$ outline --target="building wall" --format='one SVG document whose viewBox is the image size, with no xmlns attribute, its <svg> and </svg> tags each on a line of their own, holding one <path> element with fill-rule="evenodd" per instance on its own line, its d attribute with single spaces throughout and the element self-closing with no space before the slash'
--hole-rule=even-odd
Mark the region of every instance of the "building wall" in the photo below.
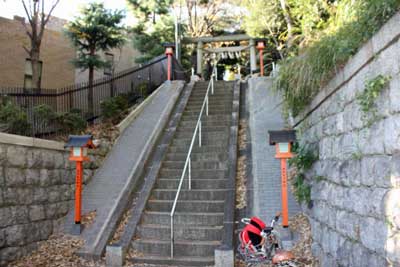
<svg viewBox="0 0 400 267">
<path fill-rule="evenodd" d="M 30 45 L 29 39 L 26 34 L 23 26 L 20 21 L 0 18 L 0 87 L 10 87 L 23 86 L 24 82 L 25 60 L 28 56 L 27 52 L 23 49 L 23 45 L 29 49 Z M 75 49 L 71 47 L 69 40 L 64 35 L 61 31 L 56 31 L 47 29 L 44 34 L 41 49 L 41 60 L 43 61 L 42 88 L 57 88 L 72 84 L 75 82 L 75 69 L 70 62 L 75 56 Z"/>
<path fill-rule="evenodd" d="M 67 21 L 56 17 L 52 17 L 46 26 L 44 37 L 41 48 L 41 59 L 43 63 L 42 88 L 59 88 L 77 83 L 86 82 L 88 79 L 88 71 L 83 71 L 74 67 L 71 62 L 76 56 L 76 52 L 71 43 L 65 35 L 63 28 Z M 26 35 L 24 28 L 18 19 L 11 20 L 0 16 L 0 87 L 22 87 L 24 84 L 25 60 L 28 56 L 23 46 L 30 48 L 29 38 Z M 114 49 L 110 52 L 114 55 L 115 68 L 115 72 L 119 72 L 135 66 L 135 59 L 140 53 L 134 49 L 129 36 L 128 41 L 121 49 Z M 95 70 L 95 78 L 100 78 L 104 76 L 104 70 Z"/>
<path fill-rule="evenodd" d="M 121 49 L 117 48 L 110 51 L 114 56 L 114 72 L 116 73 L 133 67 L 138 64 L 135 63 L 135 58 L 141 54 L 136 50 L 134 49 L 132 41 L 129 38 L 127 42 Z M 79 83 L 88 81 L 88 71 L 83 71 L 79 69 L 76 69 L 75 77 L 76 76 L 75 83 Z M 96 80 L 97 79 L 103 77 L 104 77 L 104 69 L 99 69 L 95 71 L 94 76 Z M 104 59 L 104 53 L 101 53 L 101 55 Z"/>
<path fill-rule="evenodd" d="M 313 202 L 313 208 L 302 207 L 310 217 L 313 240 L 313 254 L 319 257 L 322 267 L 349 266 L 377 267 L 390 266 L 400 266 L 400 113 L 400 28 L 400 13 L 398 13 L 369 41 L 361 49 L 315 98 L 304 114 L 296 119 L 298 134 L 302 142 L 320 156 L 307 175 L 308 182 L 312 185 L 311 198 Z M 380 75 L 392 76 L 390 83 L 381 93 L 376 102 L 377 113 L 375 118 L 369 113 L 363 114 L 356 96 L 365 90 L 365 83 Z"/>
</svg>

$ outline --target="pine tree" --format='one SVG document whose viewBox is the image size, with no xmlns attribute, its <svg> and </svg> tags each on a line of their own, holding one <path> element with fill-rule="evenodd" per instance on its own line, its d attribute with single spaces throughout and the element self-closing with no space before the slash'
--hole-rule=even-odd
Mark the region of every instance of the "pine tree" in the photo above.
<svg viewBox="0 0 400 267">
<path fill-rule="evenodd" d="M 121 26 L 121 22 L 124 17 L 122 11 L 113 11 L 105 9 L 103 4 L 99 3 L 92 3 L 82 9 L 80 16 L 76 17 L 74 21 L 70 22 L 67 26 L 67 34 L 78 51 L 78 56 L 74 63 L 75 66 L 84 70 L 89 69 L 89 85 L 88 100 L 89 112 L 88 117 L 92 118 L 94 113 L 93 92 L 93 88 L 94 70 L 97 68 L 102 68 L 107 66 L 108 62 L 102 59 L 98 53 L 100 51 L 107 51 L 114 48 L 122 46 L 125 42 L 125 36 L 126 32 L 125 28 Z"/>
</svg>

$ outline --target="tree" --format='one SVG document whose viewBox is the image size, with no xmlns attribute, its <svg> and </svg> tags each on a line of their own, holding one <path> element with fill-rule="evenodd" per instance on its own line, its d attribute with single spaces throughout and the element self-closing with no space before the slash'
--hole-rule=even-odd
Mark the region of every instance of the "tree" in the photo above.
<svg viewBox="0 0 400 267">
<path fill-rule="evenodd" d="M 298 49 L 300 49 L 306 44 L 312 41 L 316 37 L 315 34 L 326 27 L 327 22 L 333 13 L 336 0 L 242 0 L 237 2 L 248 11 L 248 15 L 244 17 L 244 28 L 249 35 L 256 37 L 262 37 L 267 38 L 270 42 L 270 46 L 274 47 L 279 54 L 281 58 L 290 57 L 297 54 Z"/>
<path fill-rule="evenodd" d="M 164 15 L 168 13 L 170 5 L 173 3 L 173 0 L 127 0 L 127 1 L 132 7 L 135 15 L 142 23 L 151 17 L 153 25 L 154 24 L 156 23 L 156 16 L 159 15 Z"/>
<path fill-rule="evenodd" d="M 137 63 L 143 63 L 148 61 L 155 57 L 162 55 L 166 51 L 162 44 L 174 40 L 174 21 L 172 17 L 167 15 L 162 15 L 161 19 L 157 20 L 155 24 L 149 27 L 148 23 L 141 23 L 133 29 L 133 44 L 137 50 L 141 52 L 141 56 L 140 56 L 135 59 Z"/>
<path fill-rule="evenodd" d="M 185 9 L 187 13 L 186 18 L 187 16 L 187 33 L 192 37 L 197 37 L 212 34 L 215 29 L 218 28 L 218 23 L 228 20 L 231 14 L 229 11 L 230 8 L 229 1 L 225 0 L 184 0 L 186 7 Z"/>
<path fill-rule="evenodd" d="M 78 57 L 74 62 L 75 66 L 84 70 L 89 69 L 89 85 L 88 100 L 89 112 L 88 116 L 92 119 L 94 110 L 93 95 L 93 88 L 94 70 L 97 68 L 103 68 L 109 65 L 107 61 L 102 59 L 98 53 L 100 51 L 104 52 L 117 47 L 121 47 L 125 42 L 125 28 L 121 26 L 121 22 L 124 17 L 122 11 L 113 11 L 105 9 L 103 4 L 99 3 L 92 3 L 82 9 L 82 10 L 80 15 L 67 25 L 67 34 L 78 51 Z"/>
<path fill-rule="evenodd" d="M 45 27 L 49 20 L 53 11 L 59 2 L 61 0 L 55 0 L 50 7 L 50 9 L 45 16 L 45 0 L 28 0 L 29 4 L 27 6 L 27 1 L 21 0 L 23 6 L 28 19 L 29 27 L 23 20 L 22 23 L 30 40 L 30 48 L 23 47 L 28 54 L 31 61 L 32 71 L 32 81 L 33 87 L 40 91 L 41 86 L 40 81 L 40 52 L 41 44 L 45 29 Z"/>
</svg>

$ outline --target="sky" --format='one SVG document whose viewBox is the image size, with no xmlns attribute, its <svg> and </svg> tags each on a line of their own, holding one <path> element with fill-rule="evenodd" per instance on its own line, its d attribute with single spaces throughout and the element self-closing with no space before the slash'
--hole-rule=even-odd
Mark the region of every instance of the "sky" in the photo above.
<svg viewBox="0 0 400 267">
<path fill-rule="evenodd" d="M 88 3 L 93 2 L 103 2 L 106 8 L 111 9 L 120 9 L 126 10 L 126 4 L 125 0 L 68 0 L 60 0 L 60 1 L 56 8 L 54 9 L 53 14 L 54 16 L 69 20 L 72 20 L 75 15 L 79 13 L 79 7 Z M 0 0 L 0 17 L 13 18 L 14 15 L 25 16 L 25 12 L 21 2 L 21 0 L 5 0 L 7 1 Z M 135 20 L 128 10 L 126 13 L 125 25 L 126 24 L 130 26 L 134 24 Z M 45 0 L 48 6 L 55 0 Z M 27 3 L 32 0 L 26 0 L 26 4 Z"/>
</svg>

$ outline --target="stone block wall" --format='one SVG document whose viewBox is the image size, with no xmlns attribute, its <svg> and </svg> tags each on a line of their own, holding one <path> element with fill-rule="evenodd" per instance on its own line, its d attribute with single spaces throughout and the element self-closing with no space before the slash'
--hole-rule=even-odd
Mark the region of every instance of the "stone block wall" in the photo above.
<svg viewBox="0 0 400 267">
<path fill-rule="evenodd" d="M 397 14 L 363 47 L 316 97 L 305 113 L 297 118 L 295 122 L 301 142 L 319 155 L 319 159 L 307 174 L 307 180 L 312 186 L 311 196 L 313 204 L 311 209 L 303 206 L 311 221 L 313 240 L 313 254 L 318 256 L 323 267 L 340 266 L 380 267 L 387 266 L 400 266 L 400 40 L 400 14 Z M 391 75 L 391 81 L 382 92 L 375 103 L 377 108 L 377 117 L 371 121 L 372 114 L 364 115 L 357 100 L 357 94 L 365 89 L 365 83 L 379 75 Z"/>
<path fill-rule="evenodd" d="M 75 167 L 68 161 L 69 153 L 63 149 L 63 144 L 50 141 L 41 141 L 40 146 L 30 142 L 35 139 L 5 134 L 0 134 L 0 266 L 4 266 L 8 262 L 18 258 L 32 251 L 36 246 L 38 241 L 45 240 L 59 228 L 73 201 L 74 197 Z M 86 164 L 85 183 L 91 177 L 94 170 L 98 167 L 95 163 Z"/>
</svg>

